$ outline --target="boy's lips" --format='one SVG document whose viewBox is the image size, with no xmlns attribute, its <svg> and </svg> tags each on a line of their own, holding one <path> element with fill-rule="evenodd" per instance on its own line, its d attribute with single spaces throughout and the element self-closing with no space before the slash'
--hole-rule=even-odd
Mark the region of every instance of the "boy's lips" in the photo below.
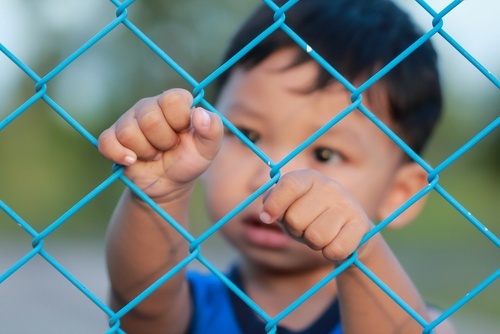
<svg viewBox="0 0 500 334">
<path fill-rule="evenodd" d="M 243 219 L 243 226 L 244 234 L 247 240 L 254 245 L 266 248 L 282 248 L 290 242 L 290 238 L 285 234 L 279 225 L 277 221 L 270 224 L 266 224 L 261 222 L 258 215 L 249 215 Z"/>
</svg>

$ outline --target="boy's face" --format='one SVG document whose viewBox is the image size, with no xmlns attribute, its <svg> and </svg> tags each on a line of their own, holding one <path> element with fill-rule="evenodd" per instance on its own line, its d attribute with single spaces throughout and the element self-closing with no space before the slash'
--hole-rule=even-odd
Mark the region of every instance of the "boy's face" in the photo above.
<svg viewBox="0 0 500 334">
<path fill-rule="evenodd" d="M 321 90 L 305 93 L 313 84 L 318 72 L 318 66 L 312 61 L 299 66 L 283 70 L 293 60 L 294 50 L 287 49 L 276 52 L 250 71 L 235 69 L 221 93 L 217 107 L 226 117 L 276 163 L 323 125 L 351 104 L 350 94 L 338 84 L 333 84 Z M 402 152 L 390 139 L 356 109 L 281 169 L 282 175 L 292 170 L 305 169 L 315 169 L 339 183 L 350 192 L 363 208 L 368 216 L 375 221 L 378 217 L 378 210 L 402 161 Z M 283 270 L 301 270 L 309 267 L 327 264 L 320 252 L 314 251 L 302 244 L 289 238 L 282 232 L 277 224 L 265 225 L 260 222 L 259 216 L 262 200 L 258 199 L 222 228 L 222 233 L 241 253 L 243 258 L 255 264 Z M 269 179 L 270 167 L 228 131 L 224 137 L 220 152 L 204 176 L 207 204 L 212 220 L 217 221 L 255 191 Z M 370 110 L 383 110 L 384 102 L 381 97 L 376 105 L 371 105 L 365 98 L 362 103 Z M 386 114 L 378 112 L 384 122 L 388 122 Z"/>
</svg>

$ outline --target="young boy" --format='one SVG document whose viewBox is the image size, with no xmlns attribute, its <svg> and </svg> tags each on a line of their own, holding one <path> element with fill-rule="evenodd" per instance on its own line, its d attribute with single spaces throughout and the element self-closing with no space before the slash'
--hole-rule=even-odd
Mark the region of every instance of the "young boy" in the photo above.
<svg viewBox="0 0 500 334">
<path fill-rule="evenodd" d="M 385 218 L 428 184 L 427 173 L 403 153 L 401 149 L 358 110 L 354 110 L 281 169 L 281 178 L 274 187 L 252 203 L 221 228 L 221 232 L 240 255 L 229 276 L 268 316 L 274 317 L 324 277 L 357 249 L 357 258 L 425 319 L 431 322 L 433 315 L 379 233 L 358 248 L 362 238 L 373 226 L 373 222 Z M 199 107 L 192 109 L 193 97 L 186 90 L 172 89 L 156 97 L 141 100 L 99 137 L 99 149 L 104 156 L 125 167 L 125 174 L 178 222 L 187 227 L 188 206 L 195 181 L 202 177 L 211 219 L 216 222 L 269 180 L 270 168 L 232 133 L 224 130 L 220 117 Z M 276 163 L 323 125 L 351 105 L 351 93 L 314 61 L 279 29 L 264 40 L 219 78 L 216 109 Z M 384 0 L 306 0 L 298 3 L 285 13 L 287 25 L 353 84 L 357 87 L 420 37 L 410 19 L 391 2 Z M 214 276 L 182 270 L 121 319 L 121 328 L 129 333 L 265 333 L 266 324 Z M 188 255 L 188 242 L 130 190 L 126 190 L 112 218 L 107 239 L 107 258 L 112 288 L 111 303 L 116 310 L 121 308 Z M 277 333 L 422 333 L 422 327 L 356 267 L 351 266 L 278 323 Z M 362 103 L 419 153 L 441 112 L 441 94 L 434 49 L 426 43 L 364 93 Z M 225 56 L 225 61 L 273 23 L 273 11 L 263 4 L 247 21 L 233 39 Z M 398 217 L 391 225 L 401 225 L 413 219 L 423 205 L 420 200 Z M 437 333 L 453 333 L 448 323 L 436 327 Z"/>
</svg>

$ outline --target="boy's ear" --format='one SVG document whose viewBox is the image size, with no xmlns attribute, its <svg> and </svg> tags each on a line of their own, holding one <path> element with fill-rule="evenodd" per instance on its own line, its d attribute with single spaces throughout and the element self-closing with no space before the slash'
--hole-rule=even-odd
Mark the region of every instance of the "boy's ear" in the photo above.
<svg viewBox="0 0 500 334">
<path fill-rule="evenodd" d="M 402 164 L 396 173 L 393 183 L 381 205 L 378 214 L 379 221 L 381 221 L 394 212 L 405 203 L 414 195 L 428 184 L 428 173 L 418 164 L 414 162 Z M 422 209 L 425 202 L 426 196 L 425 196 L 409 207 L 387 226 L 391 228 L 398 228 L 404 226 L 416 218 Z"/>
</svg>

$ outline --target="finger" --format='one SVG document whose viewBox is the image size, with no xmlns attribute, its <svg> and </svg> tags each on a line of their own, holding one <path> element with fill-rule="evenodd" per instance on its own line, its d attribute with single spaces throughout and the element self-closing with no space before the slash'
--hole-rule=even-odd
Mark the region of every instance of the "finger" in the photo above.
<svg viewBox="0 0 500 334">
<path fill-rule="evenodd" d="M 140 128 L 134 113 L 131 111 L 123 115 L 115 124 L 115 134 L 119 143 L 123 146 L 134 152 L 139 159 L 146 160 L 152 160 L 160 153 L 148 140 Z"/>
<path fill-rule="evenodd" d="M 184 89 L 174 88 L 176 89 L 171 89 L 158 96 L 157 103 L 162 111 L 164 116 L 172 130 L 178 133 L 182 132 L 190 128 L 191 124 L 191 118 L 193 99 L 191 93 Z"/>
<path fill-rule="evenodd" d="M 285 213 L 295 201 L 311 189 L 314 181 L 309 173 L 303 173 L 300 171 L 295 171 L 284 175 L 271 191 L 267 194 L 267 198 L 264 199 L 263 207 L 260 216 L 261 220 L 265 223 L 271 223 L 283 217 Z M 287 218 L 288 219 L 287 223 L 293 223 L 297 221 L 294 214 L 290 214 Z M 294 234 L 298 234 L 296 230 Z"/>
<path fill-rule="evenodd" d="M 164 115 L 164 113 L 158 104 L 156 99 L 150 99 L 147 103 L 143 103 L 136 111 L 136 121 L 144 137 L 155 150 L 157 154 L 160 151 L 166 151 L 177 145 L 179 141 L 179 136 L 171 127 Z"/>
<path fill-rule="evenodd" d="M 332 209 L 327 209 L 314 220 L 305 230 L 302 237 L 304 243 L 305 243 L 311 248 L 315 250 L 321 250 L 327 246 L 337 235 L 342 226 L 343 225 L 339 223 L 343 220 L 339 215 L 340 214 Z"/>
<path fill-rule="evenodd" d="M 322 250 L 323 256 L 327 259 L 333 261 L 339 261 L 344 260 L 356 250 L 364 235 L 367 231 L 365 227 L 367 224 L 358 220 L 351 220 L 342 226 L 336 237 L 326 246 Z"/>
<path fill-rule="evenodd" d="M 199 154 L 208 160 L 213 160 L 220 148 L 221 141 L 223 134 L 223 125 L 220 117 L 213 113 L 211 113 L 200 107 L 194 109 L 192 117 L 192 123 L 194 130 L 194 142 Z"/>
<path fill-rule="evenodd" d="M 310 225 L 315 223 L 318 218 L 325 213 L 328 209 L 329 202 L 324 200 L 324 193 L 320 191 L 307 191 L 296 199 L 285 211 L 282 222 L 283 226 L 292 237 L 299 238 L 304 238 L 305 232 L 310 226 Z"/>
<path fill-rule="evenodd" d="M 274 187 L 274 186 L 270 188 L 263 193 L 262 198 L 262 203 L 265 203 L 267 200 L 272 191 L 273 191 Z"/>
<path fill-rule="evenodd" d="M 114 126 L 102 132 L 98 140 L 98 149 L 101 154 L 106 158 L 118 164 L 128 166 L 134 163 L 137 159 L 136 154 L 131 150 L 125 147 L 120 143 L 116 137 L 115 132 Z"/>
</svg>

